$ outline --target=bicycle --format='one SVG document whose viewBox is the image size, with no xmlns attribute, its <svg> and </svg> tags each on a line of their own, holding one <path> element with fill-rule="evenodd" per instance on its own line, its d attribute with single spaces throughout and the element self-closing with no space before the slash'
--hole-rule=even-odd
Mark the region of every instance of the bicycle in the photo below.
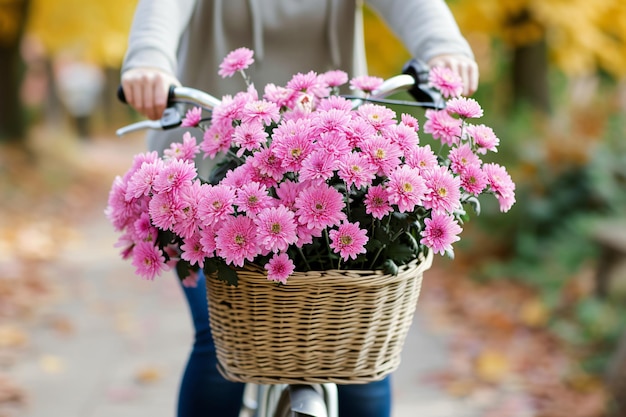
<svg viewBox="0 0 626 417">
<path fill-rule="evenodd" d="M 291 416 L 316 417 L 338 417 L 337 386 L 333 381 L 327 383 L 300 383 L 256 384 L 257 394 L 252 393 L 254 386 L 248 382 L 241 415 L 259 417 L 287 417 Z M 343 96 L 352 100 L 354 108 L 364 101 L 389 104 L 415 106 L 424 108 L 441 109 L 445 108 L 445 102 L 439 92 L 429 86 L 428 81 L 429 67 L 419 61 L 411 60 L 404 66 L 401 74 L 385 80 L 381 86 L 368 97 L 354 96 Z M 180 106 L 187 105 L 198 106 L 210 113 L 221 101 L 205 92 L 187 87 L 171 87 L 168 96 L 168 106 L 161 119 L 140 121 L 118 129 L 116 133 L 120 136 L 143 129 L 157 129 L 161 130 L 174 129 L 181 125 L 183 112 Z M 387 99 L 390 95 L 407 90 L 414 100 L 409 101 Z M 118 90 L 118 98 L 125 103 L 123 91 L 120 86 Z"/>
</svg>

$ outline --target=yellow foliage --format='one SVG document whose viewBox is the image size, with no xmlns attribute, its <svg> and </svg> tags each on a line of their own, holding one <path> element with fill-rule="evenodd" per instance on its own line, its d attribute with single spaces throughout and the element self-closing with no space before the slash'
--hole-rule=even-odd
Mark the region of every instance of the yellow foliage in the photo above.
<svg viewBox="0 0 626 417">
<path fill-rule="evenodd" d="M 19 25 L 22 20 L 23 6 L 24 0 L 0 0 L 0 43 L 7 44 L 13 44 L 17 39 L 20 29 Z"/>
<path fill-rule="evenodd" d="M 483 0 L 479 2 L 468 0 L 457 0 L 451 3 L 451 7 L 463 32 L 467 34 L 476 33 L 487 34 L 504 42 L 513 47 L 526 45 L 545 40 L 548 46 L 552 60 L 560 69 L 571 75 L 582 75 L 592 73 L 601 68 L 618 78 L 626 76 L 626 3 L 622 0 L 598 0 L 591 2 L 587 0 Z"/>
<path fill-rule="evenodd" d="M 81 58 L 101 65 L 114 67 L 120 64 L 127 45 L 127 36 L 137 0 L 36 0 L 32 0 L 27 28 L 27 32 L 36 36 L 41 40 L 50 55 L 54 55 L 68 51 Z"/>
<path fill-rule="evenodd" d="M 364 11 L 364 33 L 368 66 L 368 70 L 370 74 L 385 78 L 398 74 L 401 70 L 403 65 L 408 61 L 410 55 L 403 45 L 379 16 L 366 7 Z"/>
</svg>

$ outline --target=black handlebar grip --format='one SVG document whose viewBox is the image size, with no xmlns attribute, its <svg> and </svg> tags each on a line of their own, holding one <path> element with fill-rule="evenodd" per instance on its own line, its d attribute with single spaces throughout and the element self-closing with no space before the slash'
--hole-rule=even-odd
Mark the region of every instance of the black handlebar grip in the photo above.
<svg viewBox="0 0 626 417">
<path fill-rule="evenodd" d="M 174 102 L 175 94 L 175 90 L 176 86 L 175 85 L 171 85 L 168 90 L 167 107 L 169 107 L 173 106 Z M 127 104 L 127 102 L 123 88 L 120 84 L 117 90 L 117 97 L 119 101 L 125 104 Z"/>
</svg>

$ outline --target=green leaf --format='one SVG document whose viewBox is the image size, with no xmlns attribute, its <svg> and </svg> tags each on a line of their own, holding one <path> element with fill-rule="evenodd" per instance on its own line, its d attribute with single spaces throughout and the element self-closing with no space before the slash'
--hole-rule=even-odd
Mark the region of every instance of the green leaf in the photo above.
<svg viewBox="0 0 626 417">
<path fill-rule="evenodd" d="M 190 275 L 190 271 L 194 270 L 194 269 L 188 261 L 182 259 L 177 262 L 175 267 L 177 275 L 181 281 L 188 277 Z"/>
<path fill-rule="evenodd" d="M 230 285 L 237 287 L 238 285 L 238 276 L 236 270 L 232 268 L 223 262 L 220 262 L 218 265 L 217 279 L 224 281 Z"/>
<path fill-rule="evenodd" d="M 389 259 L 387 259 L 383 264 L 383 271 L 388 274 L 394 275 L 394 276 L 398 274 L 399 270 L 398 266 L 397 265 L 393 260 Z"/>
<path fill-rule="evenodd" d="M 468 198 L 467 198 L 466 202 L 471 205 L 471 206 L 476 214 L 476 215 L 480 215 L 481 211 L 481 206 L 480 202 L 477 197 L 473 196 L 472 196 Z"/>
<path fill-rule="evenodd" d="M 410 243 L 405 239 L 399 239 L 388 246 L 385 252 L 388 258 L 392 259 L 395 262 L 402 265 L 407 263 L 416 257 L 417 251 L 412 248 Z"/>
<path fill-rule="evenodd" d="M 225 282 L 233 286 L 238 286 L 238 277 L 237 273 L 235 269 L 227 265 L 222 259 L 210 258 L 205 261 L 205 265 L 203 269 L 205 275 L 215 275 L 217 279 Z"/>
</svg>

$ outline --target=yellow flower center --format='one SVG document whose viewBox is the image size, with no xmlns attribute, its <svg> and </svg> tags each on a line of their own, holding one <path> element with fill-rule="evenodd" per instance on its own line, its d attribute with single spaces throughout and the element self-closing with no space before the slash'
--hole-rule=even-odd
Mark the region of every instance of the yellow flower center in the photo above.
<svg viewBox="0 0 626 417">
<path fill-rule="evenodd" d="M 277 234 L 281 232 L 281 227 L 279 223 L 273 223 L 271 227 L 271 232 L 275 234 Z"/>
<path fill-rule="evenodd" d="M 340 237 L 340 243 L 343 245 L 348 245 L 352 244 L 353 240 L 351 236 L 347 236 L 345 235 Z"/>
</svg>

